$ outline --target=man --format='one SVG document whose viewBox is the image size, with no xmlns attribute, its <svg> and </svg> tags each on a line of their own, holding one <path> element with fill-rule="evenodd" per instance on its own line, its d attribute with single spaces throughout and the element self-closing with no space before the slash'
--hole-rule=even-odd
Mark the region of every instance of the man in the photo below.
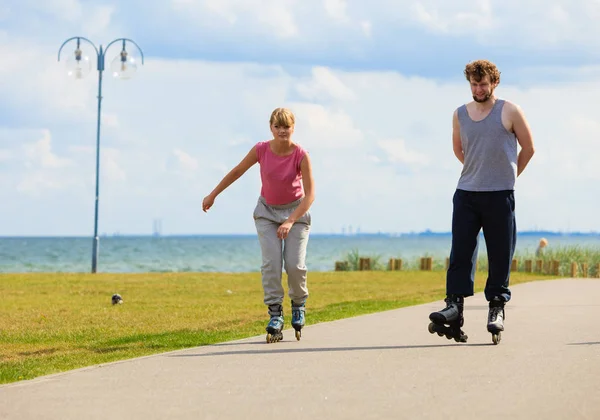
<svg viewBox="0 0 600 420">
<path fill-rule="evenodd" d="M 487 330 L 491 332 L 494 345 L 499 342 L 501 333 L 504 329 L 504 306 L 511 298 L 509 283 L 510 269 L 516 243 L 516 230 L 514 188 L 516 179 L 523 171 L 534 154 L 534 147 L 530 128 L 520 107 L 513 103 L 497 98 L 494 92 L 500 81 L 500 73 L 494 64 L 486 60 L 478 60 L 467 64 L 464 73 L 470 84 L 473 101 L 456 109 L 453 116 L 453 151 L 463 167 L 453 199 L 452 234 L 452 245 L 446 285 L 446 307 L 440 311 L 431 313 L 429 331 L 459 342 L 466 342 L 468 338 L 461 329 L 464 322 L 463 314 L 464 298 L 473 295 L 479 231 L 483 229 L 488 255 L 489 268 L 484 295 L 489 303 Z M 522 149 L 518 153 L 517 142 Z"/>
</svg>

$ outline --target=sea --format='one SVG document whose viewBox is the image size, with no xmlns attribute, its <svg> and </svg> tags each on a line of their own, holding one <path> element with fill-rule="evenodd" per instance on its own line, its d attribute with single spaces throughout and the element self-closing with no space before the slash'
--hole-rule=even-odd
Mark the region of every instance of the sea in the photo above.
<svg viewBox="0 0 600 420">
<path fill-rule="evenodd" d="M 260 249 L 256 235 L 218 235 L 212 236 L 194 235 L 190 236 L 106 236 L 100 238 L 99 255 L 97 265 L 97 272 L 127 273 L 144 272 L 260 272 L 261 260 Z M 412 234 L 397 234 L 311 235 L 307 251 L 307 266 L 309 271 L 334 271 L 335 262 L 344 260 L 349 253 L 357 253 L 361 256 L 378 258 L 384 262 L 391 258 L 400 258 L 408 262 L 426 256 L 445 259 L 449 255 L 451 247 L 451 233 L 424 232 Z M 0 273 L 51 272 L 90 272 L 93 239 L 89 237 L 0 237 Z M 533 253 L 542 237 L 548 238 L 549 247 L 580 247 L 600 249 L 600 233 L 523 232 L 518 234 L 517 252 Z M 485 255 L 485 241 L 480 236 L 479 255 Z"/>
</svg>

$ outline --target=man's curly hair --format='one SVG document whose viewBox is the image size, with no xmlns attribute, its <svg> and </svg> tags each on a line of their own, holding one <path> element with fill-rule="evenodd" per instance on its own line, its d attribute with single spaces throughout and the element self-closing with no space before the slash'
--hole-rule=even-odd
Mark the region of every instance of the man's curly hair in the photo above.
<svg viewBox="0 0 600 420">
<path fill-rule="evenodd" d="M 487 60 L 477 60 L 467 64 L 465 68 L 464 73 L 466 78 L 469 83 L 472 79 L 479 83 L 484 76 L 489 74 L 490 82 L 493 84 L 500 82 L 500 72 L 494 63 Z"/>
</svg>

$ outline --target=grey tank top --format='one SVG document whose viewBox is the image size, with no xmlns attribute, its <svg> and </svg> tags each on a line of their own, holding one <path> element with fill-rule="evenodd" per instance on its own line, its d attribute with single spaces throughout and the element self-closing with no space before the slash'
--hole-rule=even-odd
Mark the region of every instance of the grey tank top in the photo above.
<svg viewBox="0 0 600 420">
<path fill-rule="evenodd" d="M 502 111 L 505 101 L 497 99 L 490 113 L 481 121 L 473 121 L 469 115 L 465 104 L 458 108 L 458 116 L 462 146 L 464 153 L 464 164 L 457 188 L 462 190 L 479 192 L 488 191 L 514 190 L 517 173 L 517 140 L 515 134 L 506 130 L 501 119 Z"/>
</svg>

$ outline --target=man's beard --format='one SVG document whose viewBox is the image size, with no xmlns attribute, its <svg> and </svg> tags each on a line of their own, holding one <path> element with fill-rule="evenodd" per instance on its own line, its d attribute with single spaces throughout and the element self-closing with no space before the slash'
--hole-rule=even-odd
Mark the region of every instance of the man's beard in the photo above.
<svg viewBox="0 0 600 420">
<path fill-rule="evenodd" d="M 486 94 L 483 99 L 478 98 L 476 95 L 473 95 L 473 97 L 474 101 L 480 103 L 484 103 L 488 101 L 491 97 L 493 93 L 493 91 Z"/>
</svg>

